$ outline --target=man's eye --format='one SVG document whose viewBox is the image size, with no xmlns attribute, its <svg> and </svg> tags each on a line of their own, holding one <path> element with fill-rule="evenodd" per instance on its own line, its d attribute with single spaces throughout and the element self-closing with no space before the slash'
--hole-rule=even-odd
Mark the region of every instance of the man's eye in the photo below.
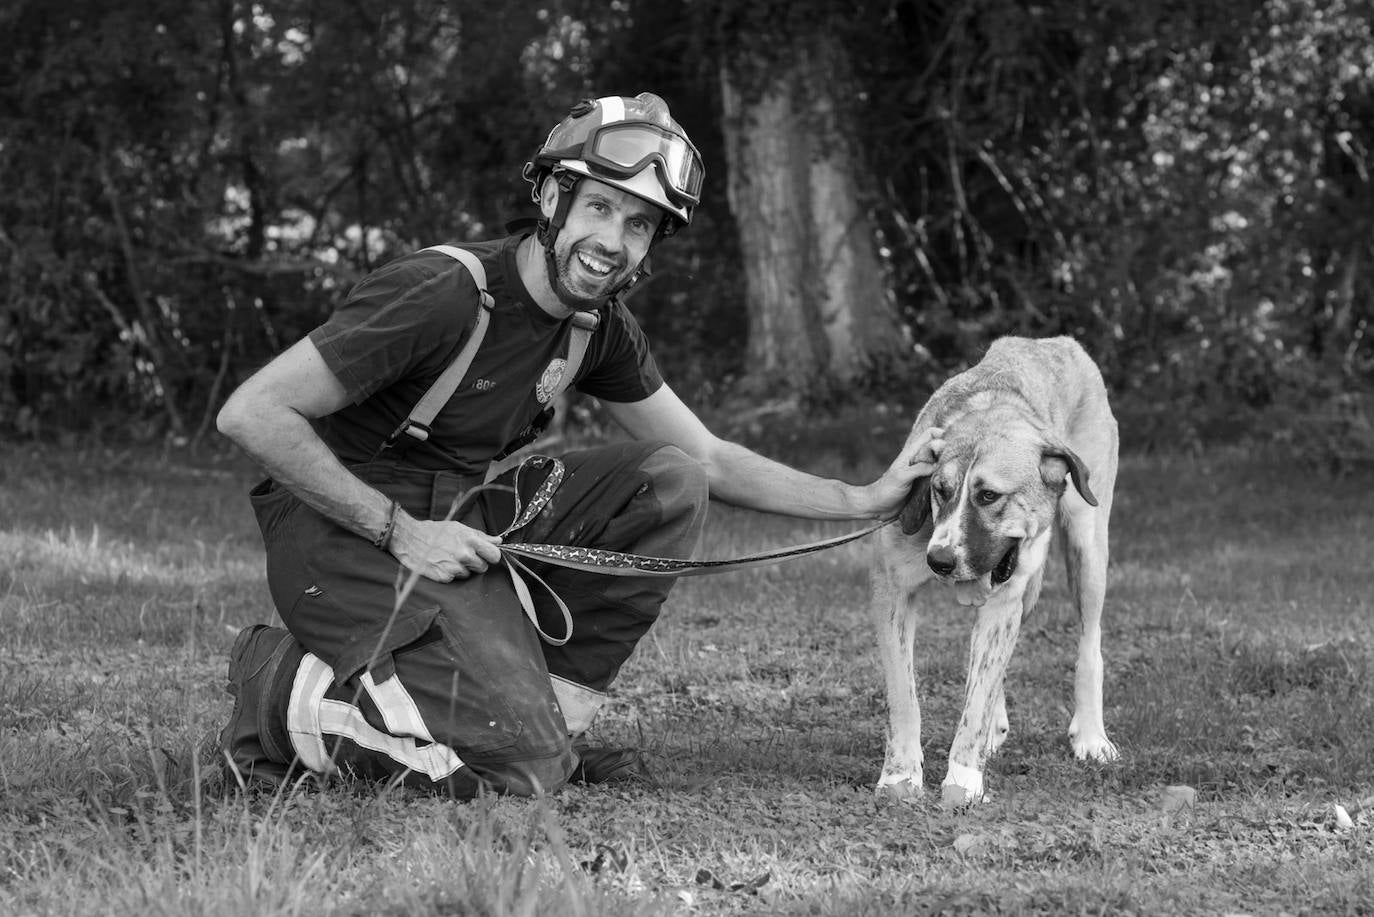
<svg viewBox="0 0 1374 917">
<path fill-rule="evenodd" d="M 978 504 L 985 506 L 991 505 L 1001 498 L 1001 494 L 995 491 L 987 489 L 983 489 L 978 492 L 976 496 L 976 500 Z"/>
</svg>

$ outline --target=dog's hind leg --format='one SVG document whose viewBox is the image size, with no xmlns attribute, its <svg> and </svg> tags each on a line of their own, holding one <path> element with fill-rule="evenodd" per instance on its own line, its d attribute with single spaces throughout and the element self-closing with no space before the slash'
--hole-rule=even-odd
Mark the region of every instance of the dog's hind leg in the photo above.
<svg viewBox="0 0 1374 917">
<path fill-rule="evenodd" d="M 1105 598 L 1107 567 L 1107 532 L 1110 497 L 1102 497 L 1097 508 L 1080 507 L 1072 514 L 1064 512 L 1061 521 L 1069 590 L 1077 606 L 1080 620 L 1080 631 L 1076 663 L 1073 715 L 1068 734 L 1077 759 L 1115 760 L 1120 754 L 1106 733 L 1103 709 L 1103 659 L 1101 649 L 1101 619 Z"/>
<path fill-rule="evenodd" d="M 903 542 L 894 548 L 879 551 L 872 570 L 872 594 L 871 615 L 885 679 L 889 719 L 884 764 L 876 788 L 878 795 L 900 799 L 923 795 L 923 756 L 921 744 L 921 718 L 914 661 L 914 644 L 917 614 L 914 592 L 922 576 L 912 576 L 912 564 L 899 552 L 911 552 Z"/>
<path fill-rule="evenodd" d="M 952 807 L 977 802 L 982 798 L 984 790 L 983 765 L 990 751 L 1001 743 L 994 734 L 1000 723 L 1006 721 L 1004 686 L 1006 670 L 1019 634 L 1022 612 L 1020 597 L 1001 598 L 994 596 L 979 612 L 971 637 L 964 709 L 951 746 L 947 771 L 942 790 L 942 804 Z"/>
</svg>

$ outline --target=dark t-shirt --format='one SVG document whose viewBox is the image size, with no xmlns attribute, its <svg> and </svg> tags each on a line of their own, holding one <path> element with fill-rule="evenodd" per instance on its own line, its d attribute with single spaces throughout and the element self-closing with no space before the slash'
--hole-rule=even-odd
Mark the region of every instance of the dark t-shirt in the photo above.
<svg viewBox="0 0 1374 917">
<path fill-rule="evenodd" d="M 344 386 L 352 403 L 318 423 L 320 434 L 345 464 L 368 461 L 457 355 L 473 329 L 480 300 L 475 281 L 460 262 L 441 252 L 419 251 L 386 264 L 360 282 L 337 311 L 309 335 L 328 366 Z M 547 371 L 567 354 L 572 322 L 553 318 L 534 302 L 520 279 L 515 259 L 521 235 L 464 245 L 482 260 L 494 306 L 486 336 L 458 389 L 433 420 L 429 441 L 409 447 L 405 460 L 425 469 L 478 473 L 547 406 Z M 615 301 L 599 309 L 601 323 L 591 339 L 574 384 L 580 391 L 606 401 L 631 402 L 646 398 L 663 384 L 642 329 L 622 304 Z"/>
</svg>

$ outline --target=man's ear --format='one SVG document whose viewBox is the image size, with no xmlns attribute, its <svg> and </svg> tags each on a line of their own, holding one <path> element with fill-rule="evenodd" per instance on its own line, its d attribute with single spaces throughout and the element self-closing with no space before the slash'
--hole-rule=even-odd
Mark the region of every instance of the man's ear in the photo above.
<svg viewBox="0 0 1374 917">
<path fill-rule="evenodd" d="M 902 532 L 907 535 L 915 535 L 931 520 L 931 491 L 930 476 L 916 479 L 909 497 L 898 517 Z"/>
<path fill-rule="evenodd" d="M 1089 487 L 1089 476 L 1086 467 L 1079 456 L 1063 442 L 1047 442 L 1043 448 L 1040 468 L 1042 480 L 1048 485 L 1057 488 L 1061 496 L 1066 486 L 1065 476 L 1071 477 L 1075 488 L 1087 503 L 1095 507 L 1099 503 Z"/>
<path fill-rule="evenodd" d="M 561 192 L 558 182 L 552 173 L 545 175 L 541 183 L 538 196 L 538 201 L 542 215 L 545 219 L 549 219 L 553 216 L 558 200 L 558 196 Z"/>
</svg>

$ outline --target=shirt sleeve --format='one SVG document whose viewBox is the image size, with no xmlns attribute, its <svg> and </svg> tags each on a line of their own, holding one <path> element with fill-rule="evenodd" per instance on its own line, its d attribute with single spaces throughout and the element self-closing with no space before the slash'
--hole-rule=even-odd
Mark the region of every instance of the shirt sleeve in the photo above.
<svg viewBox="0 0 1374 917">
<path fill-rule="evenodd" d="M 327 365 L 343 385 L 350 400 L 356 404 L 403 377 L 439 372 L 474 322 L 480 299 L 474 279 L 458 263 L 442 264 L 442 270 L 420 259 L 403 257 L 375 271 L 356 286 L 341 307 L 309 335 Z"/>
<path fill-rule="evenodd" d="M 589 350 L 588 368 L 580 374 L 575 387 L 586 394 L 608 401 L 626 403 L 642 400 L 657 391 L 664 383 L 655 361 L 646 335 L 628 310 L 620 302 L 613 302 L 602 314 L 603 320 Z"/>
</svg>

